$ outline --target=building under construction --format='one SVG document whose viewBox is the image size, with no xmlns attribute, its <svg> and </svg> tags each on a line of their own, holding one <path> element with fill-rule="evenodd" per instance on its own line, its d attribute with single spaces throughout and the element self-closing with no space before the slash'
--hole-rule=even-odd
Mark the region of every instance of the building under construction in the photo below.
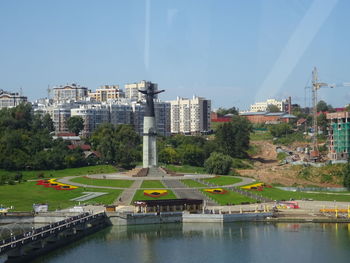
<svg viewBox="0 0 350 263">
<path fill-rule="evenodd" d="M 333 160 L 347 160 L 350 150 L 350 112 L 336 112 L 334 113 L 328 113 L 326 118 L 330 121 L 329 130 L 329 157 Z"/>
</svg>

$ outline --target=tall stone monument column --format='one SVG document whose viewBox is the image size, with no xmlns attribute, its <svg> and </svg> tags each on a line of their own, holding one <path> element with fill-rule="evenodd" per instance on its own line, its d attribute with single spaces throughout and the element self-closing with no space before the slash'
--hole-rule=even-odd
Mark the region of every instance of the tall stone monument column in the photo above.
<svg viewBox="0 0 350 263">
<path fill-rule="evenodd" d="M 157 134 L 154 108 L 154 95 L 159 93 L 164 92 L 164 90 L 156 91 L 154 89 L 154 85 L 150 83 L 146 90 L 140 90 L 138 91 L 146 95 L 146 108 L 144 117 L 143 138 L 143 168 L 155 167 L 159 166 L 158 165 L 157 150 L 156 143 L 156 138 Z"/>
</svg>

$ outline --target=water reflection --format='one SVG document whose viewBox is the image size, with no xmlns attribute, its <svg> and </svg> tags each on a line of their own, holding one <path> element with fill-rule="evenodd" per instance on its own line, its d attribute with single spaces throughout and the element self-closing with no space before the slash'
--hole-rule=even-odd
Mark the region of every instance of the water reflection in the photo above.
<svg viewBox="0 0 350 263">
<path fill-rule="evenodd" d="M 107 262 L 142 262 L 151 263 L 165 262 L 170 263 L 199 262 L 203 263 L 212 262 L 318 262 L 347 262 L 350 255 L 350 224 L 294 224 L 280 223 L 276 224 L 254 223 L 232 223 L 228 224 L 178 224 L 111 227 L 84 239 L 71 246 L 57 251 L 36 261 L 37 262 L 96 262 L 100 261 Z"/>
</svg>

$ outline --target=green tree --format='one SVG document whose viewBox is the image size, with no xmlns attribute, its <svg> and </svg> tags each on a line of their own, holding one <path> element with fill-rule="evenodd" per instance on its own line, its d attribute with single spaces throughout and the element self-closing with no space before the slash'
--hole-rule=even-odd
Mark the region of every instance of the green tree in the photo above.
<svg viewBox="0 0 350 263">
<path fill-rule="evenodd" d="M 268 128 L 272 136 L 279 138 L 287 135 L 293 133 L 293 130 L 291 125 L 287 123 L 282 123 L 278 124 L 270 125 Z"/>
<path fill-rule="evenodd" d="M 44 128 L 48 129 L 49 132 L 51 132 L 55 130 L 53 120 L 52 120 L 50 115 L 49 114 L 45 114 L 42 119 L 43 125 Z"/>
<path fill-rule="evenodd" d="M 229 174 L 230 170 L 232 166 L 232 159 L 230 156 L 222 154 L 222 153 L 213 152 L 210 156 L 205 162 L 204 166 L 207 172 L 211 174 L 216 174 L 225 175 Z"/>
<path fill-rule="evenodd" d="M 252 126 L 250 122 L 244 117 L 238 116 L 234 116 L 231 122 L 221 124 L 218 128 L 215 134 L 215 141 L 217 145 L 217 150 L 229 156 L 239 158 L 243 158 L 247 156 L 247 151 L 249 148 L 249 142 L 250 134 L 252 130 Z"/>
<path fill-rule="evenodd" d="M 93 134 L 91 138 L 91 142 L 94 149 L 101 153 L 102 159 L 103 162 L 120 166 L 124 168 L 131 168 L 135 166 L 137 161 L 141 159 L 140 137 L 135 131 L 132 126 L 128 125 L 117 125 L 117 126 L 107 123 L 106 123 L 99 126 L 98 128 Z"/>
<path fill-rule="evenodd" d="M 179 164 L 180 162 L 180 154 L 174 148 L 170 147 L 166 147 L 160 151 L 158 156 L 161 163 L 172 164 Z"/>
<path fill-rule="evenodd" d="M 239 113 L 237 108 L 236 107 L 232 107 L 227 109 L 225 108 L 219 108 L 216 113 L 220 116 L 225 116 L 223 115 L 229 114 L 238 115 L 238 113 Z"/>
<path fill-rule="evenodd" d="M 79 135 L 80 131 L 82 131 L 84 127 L 84 120 L 79 116 L 73 116 L 69 118 L 68 117 L 67 123 L 67 127 L 69 131 L 75 133 L 75 135 Z"/>
<path fill-rule="evenodd" d="M 196 166 L 203 166 L 204 162 L 204 150 L 199 147 L 195 145 L 191 144 L 183 144 L 185 145 L 181 145 L 178 149 L 179 153 L 180 153 L 181 159 L 182 164 Z"/>
<path fill-rule="evenodd" d="M 322 134 L 327 135 L 327 131 L 328 123 L 326 116 L 326 114 L 322 113 L 317 117 L 317 121 L 319 128 L 320 126 L 320 130 L 324 133 Z"/>
<path fill-rule="evenodd" d="M 267 107 L 266 111 L 269 112 L 280 112 L 280 110 L 278 106 L 271 104 L 270 103 Z"/>
<path fill-rule="evenodd" d="M 326 102 L 322 100 L 321 100 L 317 103 L 316 110 L 317 108 L 317 112 L 324 112 L 328 111 L 328 106 Z"/>
</svg>

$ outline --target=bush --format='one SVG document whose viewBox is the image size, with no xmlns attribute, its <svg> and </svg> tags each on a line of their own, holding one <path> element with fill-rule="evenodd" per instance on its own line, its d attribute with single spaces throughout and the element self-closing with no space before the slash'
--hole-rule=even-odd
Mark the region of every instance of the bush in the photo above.
<svg viewBox="0 0 350 263">
<path fill-rule="evenodd" d="M 216 174 L 225 175 L 229 174 L 232 164 L 232 159 L 230 156 L 222 154 L 222 153 L 213 152 L 210 156 L 205 162 L 204 166 L 207 172 L 211 174 Z"/>
</svg>

